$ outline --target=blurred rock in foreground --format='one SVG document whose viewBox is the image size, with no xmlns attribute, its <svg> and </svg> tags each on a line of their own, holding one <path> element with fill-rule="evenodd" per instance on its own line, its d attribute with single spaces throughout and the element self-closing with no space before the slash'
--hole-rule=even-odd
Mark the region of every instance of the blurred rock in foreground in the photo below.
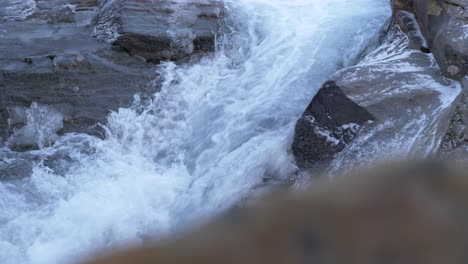
<svg viewBox="0 0 468 264">
<path fill-rule="evenodd" d="M 361 173 L 339 177 L 332 181 L 315 182 L 309 191 L 277 193 L 243 208 L 232 210 L 223 217 L 192 233 L 155 245 L 151 245 L 89 262 L 93 264 L 115 264 L 132 263 L 136 264 L 203 263 L 228 263 L 289 264 L 293 263 L 336 264 L 374 264 L 403 263 L 446 264 L 465 263 L 468 256 L 466 250 L 468 243 L 468 175 L 447 167 L 441 164 L 431 164 L 402 166 L 395 164 Z"/>
</svg>

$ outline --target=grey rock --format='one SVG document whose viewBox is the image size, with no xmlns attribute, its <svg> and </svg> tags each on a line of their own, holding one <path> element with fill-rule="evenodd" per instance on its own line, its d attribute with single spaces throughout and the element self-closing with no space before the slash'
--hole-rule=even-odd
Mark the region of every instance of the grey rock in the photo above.
<svg viewBox="0 0 468 264">
<path fill-rule="evenodd" d="M 365 124 L 353 142 L 337 155 L 330 166 L 332 170 L 339 168 L 347 168 L 362 165 L 384 159 L 398 159 L 434 157 L 449 128 L 450 120 L 454 113 L 461 94 L 460 84 L 444 77 L 435 62 L 433 55 L 412 48 L 413 37 L 404 33 L 395 23 L 388 34 L 386 42 L 365 58 L 356 66 L 344 69 L 336 73 L 332 78 L 348 97 L 365 108 L 376 117 L 376 121 L 371 124 Z M 416 25 L 414 21 L 406 28 Z M 400 21 L 411 21 L 405 18 Z"/>
<path fill-rule="evenodd" d="M 120 46 L 131 54 L 141 56 L 149 61 L 156 62 L 163 60 L 177 60 L 198 52 L 215 51 L 215 38 L 219 25 L 218 21 L 221 14 L 221 7 L 218 1 L 204 0 L 195 0 L 186 2 L 159 0 L 111 0 L 104 2 L 104 9 L 99 15 L 98 22 L 95 28 L 95 36 Z"/>
<path fill-rule="evenodd" d="M 16 180 L 19 179 L 23 178 L 28 177 L 32 174 L 33 164 L 30 160 L 26 159 L 19 158 L 15 158 L 14 160 L 6 162 L 4 161 L 0 161 L 0 181 Z"/>
<path fill-rule="evenodd" d="M 355 129 L 352 134 L 354 139 L 348 140 L 344 137 L 333 137 L 334 131 L 318 123 L 315 116 L 308 114 L 310 107 L 296 125 L 296 131 L 298 136 L 293 144 L 293 151 L 300 167 L 305 168 L 314 166 L 321 168 L 328 165 L 328 169 L 333 171 L 352 168 L 358 166 L 371 164 L 378 160 L 390 159 L 435 157 L 447 132 L 461 94 L 460 83 L 445 77 L 438 66 L 434 57 L 430 52 L 415 15 L 405 10 L 412 10 L 412 1 L 394 1 L 402 7 L 394 12 L 392 22 L 382 44 L 363 58 L 357 65 L 339 70 L 330 79 L 342 90 L 343 94 L 376 118 L 373 122 L 364 122 L 371 119 L 358 119 L 361 115 L 348 110 L 343 111 L 351 117 L 361 121 L 359 130 Z M 463 127 L 457 132 L 463 134 Z M 328 112 L 325 116 L 333 117 Z"/>
<path fill-rule="evenodd" d="M 456 109 L 454 116 L 452 117 L 449 130 L 445 136 L 438 153 L 439 157 L 443 159 L 458 160 L 468 160 L 468 156 L 466 150 L 468 150 L 468 93 L 465 86 L 465 90 L 462 95 Z"/>
<path fill-rule="evenodd" d="M 346 97 L 339 87 L 332 80 L 324 84 L 307 108 L 305 112 L 296 124 L 294 141 L 292 148 L 298 165 L 302 168 L 310 168 L 319 165 L 323 165 L 333 159 L 334 155 L 344 149 L 346 145 L 352 141 L 361 125 L 375 118 L 365 109 L 361 107 Z"/>
<path fill-rule="evenodd" d="M 157 77 L 152 66 L 144 63 L 123 53 L 116 53 L 106 48 L 95 52 L 86 51 L 66 54 L 30 56 L 31 63 L 22 62 L 18 59 L 0 59 L 0 105 L 2 109 L 11 109 L 15 107 L 21 107 L 28 108 L 34 102 L 53 106 L 63 114 L 65 126 L 63 132 L 93 132 L 88 128 L 97 122 L 104 121 L 111 110 L 116 110 L 120 107 L 128 107 L 132 103 L 134 94 L 139 93 L 146 95 L 153 95 L 159 88 L 149 84 Z"/>
<path fill-rule="evenodd" d="M 335 73 L 330 79 L 336 83 L 347 97 L 366 110 L 376 119 L 372 122 L 366 122 L 356 131 L 354 139 L 347 143 L 340 146 L 341 141 L 335 141 L 339 147 L 335 148 L 331 162 L 319 161 L 318 165 L 327 166 L 329 171 L 334 172 L 372 164 L 379 160 L 435 157 L 445 136 L 449 130 L 450 122 L 460 98 L 462 90 L 458 82 L 444 77 L 437 64 L 433 55 L 423 48 L 426 42 L 421 33 L 415 15 L 409 12 L 395 9 L 393 21 L 381 46 L 365 56 L 357 65 L 343 69 Z M 315 136 L 311 132 L 307 135 L 315 143 L 298 151 L 304 153 L 295 153 L 296 158 L 315 150 L 329 150 L 329 142 L 315 140 Z M 305 162 L 317 163 L 312 155 Z M 303 126 L 304 120 L 300 120 L 297 126 Z M 325 153 L 328 159 L 332 153 Z M 304 161 L 299 160 L 301 167 Z M 459 133 L 464 129 L 458 129 Z"/>
<path fill-rule="evenodd" d="M 0 181 L 4 181 L 15 180 L 23 178 L 28 177 L 32 174 L 32 170 L 34 165 L 34 163 L 38 161 L 33 156 L 26 153 L 18 153 L 12 152 L 8 150 L 0 148 Z"/>
<path fill-rule="evenodd" d="M 24 120 L 20 122 L 13 122 L 16 111 L 25 111 L 35 102 L 42 105 L 48 105 L 63 115 L 63 127 L 58 133 L 75 132 L 84 132 L 98 135 L 102 132 L 94 124 L 105 121 L 109 112 L 131 105 L 135 94 L 140 94 L 143 98 L 151 96 L 159 90 L 159 77 L 156 70 L 157 65 L 146 62 L 167 59 L 178 59 L 194 53 L 214 50 L 214 40 L 218 25 L 218 20 L 221 10 L 218 2 L 196 0 L 183 3 L 170 1 L 142 1 L 64 0 L 50 1 L 46 0 L 28 1 L 7 0 L 0 2 L 0 136 L 3 145 L 11 135 L 20 135 L 18 131 L 29 125 Z M 113 41 L 113 45 L 103 41 L 109 32 L 117 36 Z M 26 149 L 31 146 L 17 146 Z"/>
<path fill-rule="evenodd" d="M 34 12 L 27 16 L 17 16 L 21 13 L 13 0 L 0 3 L 0 12 L 9 12 L 11 19 L 0 21 L 0 108 L 2 113 L 0 124 L 3 141 L 27 123 L 21 122 L 11 123 L 11 114 L 19 109 L 26 110 L 35 102 L 52 107 L 60 111 L 64 118 L 64 125 L 61 133 L 70 132 L 85 132 L 95 134 L 100 133 L 94 124 L 105 121 L 108 113 L 122 107 L 130 106 L 134 94 L 139 93 L 149 96 L 158 91 L 159 87 L 149 84 L 158 78 L 154 66 L 131 57 L 126 53 L 92 37 L 92 28 L 76 18 L 82 12 L 94 12 L 100 5 L 99 1 L 79 0 L 35 1 Z"/>
</svg>

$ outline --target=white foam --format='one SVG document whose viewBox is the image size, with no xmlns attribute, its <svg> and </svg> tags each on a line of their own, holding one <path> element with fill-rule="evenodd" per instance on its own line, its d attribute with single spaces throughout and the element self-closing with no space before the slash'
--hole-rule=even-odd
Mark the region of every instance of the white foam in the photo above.
<svg viewBox="0 0 468 264">
<path fill-rule="evenodd" d="M 228 2 L 229 20 L 234 32 L 220 38 L 220 50 L 212 57 L 190 66 L 177 66 L 170 62 L 160 67 L 165 81 L 161 90 L 150 104 L 135 104 L 134 108 L 120 110 L 109 117 L 108 138 L 103 140 L 83 135 L 69 134 L 59 139 L 54 146 L 37 152 L 42 156 L 67 155 L 70 160 L 64 167 L 65 177 L 60 176 L 42 165 L 37 165 L 31 178 L 9 185 L 0 183 L 0 210 L 8 215 L 0 225 L 0 260 L 6 264 L 68 263 L 90 250 L 139 242 L 149 235 L 159 236 L 185 228 L 197 221 L 217 213 L 242 199 L 268 175 L 280 178 L 290 174 L 294 170 L 288 150 L 294 124 L 321 85 L 344 61 L 344 55 L 352 53 L 364 38 L 371 38 L 378 28 L 369 21 L 382 24 L 389 14 L 388 2 L 384 0 L 233 0 Z M 363 38 L 355 37 L 359 29 Z"/>
<path fill-rule="evenodd" d="M 25 126 L 14 133 L 7 143 L 10 146 L 36 146 L 42 149 L 51 145 L 57 138 L 57 132 L 63 128 L 63 117 L 61 113 L 49 106 L 43 105 L 33 102 L 30 108 L 26 109 L 24 112 L 24 117 L 26 124 Z M 16 115 L 23 115 L 19 109 L 15 109 Z"/>
<path fill-rule="evenodd" d="M 0 18 L 8 20 L 24 20 L 30 16 L 35 12 L 36 8 L 36 0 L 1 0 L 5 2 L 0 4 Z"/>
</svg>

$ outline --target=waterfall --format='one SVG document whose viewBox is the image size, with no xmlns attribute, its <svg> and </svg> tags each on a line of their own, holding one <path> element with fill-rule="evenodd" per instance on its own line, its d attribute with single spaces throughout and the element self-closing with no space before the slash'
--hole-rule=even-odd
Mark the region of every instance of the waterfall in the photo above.
<svg viewBox="0 0 468 264">
<path fill-rule="evenodd" d="M 55 144 L 28 153 L 40 157 L 33 169 L 33 175 L 25 179 L 0 182 L 0 263 L 11 264 L 73 263 L 79 257 L 98 249 L 140 243 L 149 237 L 156 238 L 182 230 L 235 204 L 269 179 L 285 180 L 296 171 L 289 149 L 295 123 L 323 82 L 341 66 L 349 64 L 375 35 L 390 14 L 388 0 L 225 0 L 227 17 L 217 44 L 217 52 L 194 63 L 178 65 L 171 62 L 164 63 L 157 69 L 163 80 L 162 89 L 150 101 L 140 99 L 136 94 L 133 106 L 110 114 L 106 126 L 107 138 L 101 139 L 84 134 L 70 133 L 55 139 Z M 59 169 L 50 169 L 50 161 Z"/>
</svg>

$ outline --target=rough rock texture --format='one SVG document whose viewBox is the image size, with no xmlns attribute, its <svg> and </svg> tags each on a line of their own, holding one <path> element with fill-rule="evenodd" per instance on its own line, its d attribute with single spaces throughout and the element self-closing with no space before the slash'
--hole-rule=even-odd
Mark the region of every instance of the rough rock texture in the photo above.
<svg viewBox="0 0 468 264">
<path fill-rule="evenodd" d="M 360 134 L 332 163 L 333 168 L 351 167 L 375 161 L 377 159 L 388 159 L 405 157 L 430 157 L 435 155 L 447 131 L 456 107 L 456 103 L 461 93 L 460 83 L 443 77 L 432 55 L 424 52 L 418 47 L 423 41 L 418 30 L 411 30 L 404 32 L 394 23 L 389 32 L 386 41 L 357 65 L 338 72 L 332 78 L 352 100 L 364 107 L 376 117 L 376 121 L 363 127 Z M 410 23 L 400 28 L 407 29 L 415 26 L 414 15 L 404 11 L 398 11 L 399 22 Z"/>
<path fill-rule="evenodd" d="M 174 60 L 181 59 L 195 52 L 215 51 L 215 37 L 218 30 L 218 21 L 221 11 L 219 2 L 208 0 L 181 1 L 153 0 L 109 0 L 104 5 L 104 11 L 99 14 L 98 23 L 95 30 L 95 35 L 99 38 L 104 39 L 121 47 L 133 55 L 141 56 L 149 61 Z"/>
<path fill-rule="evenodd" d="M 393 0 L 394 11 L 401 10 L 409 11 L 414 13 L 420 26 L 422 33 L 426 39 L 429 47 L 438 63 L 445 76 L 455 79 L 461 79 L 468 74 L 468 0 Z"/>
<path fill-rule="evenodd" d="M 182 236 L 169 239 L 154 245 L 146 245 L 139 248 L 105 257 L 96 257 L 87 263 L 98 264 L 148 264 L 152 263 L 169 264 L 183 263 L 190 264 L 241 263 L 274 264 L 308 263 L 315 264 L 386 264 L 391 263 L 466 264 L 468 240 L 468 175 L 443 168 L 437 165 L 430 164 L 422 167 L 414 166 L 402 168 L 398 165 L 389 166 L 382 171 L 376 170 L 362 174 L 340 178 L 333 181 L 315 182 L 310 190 L 299 193 L 284 192 L 275 194 L 244 208 L 234 209 L 214 222 Z"/>
<path fill-rule="evenodd" d="M 366 122 L 375 118 L 366 110 L 355 103 L 345 96 L 341 90 L 334 82 L 331 81 L 324 84 L 307 108 L 305 112 L 296 124 L 294 141 L 292 148 L 298 165 L 303 168 L 313 167 L 318 164 L 322 165 L 332 159 L 335 154 L 343 150 L 347 144 L 351 142 L 360 126 Z"/>
<path fill-rule="evenodd" d="M 452 118 L 449 131 L 445 137 L 439 150 L 439 157 L 443 159 L 455 160 L 462 162 L 468 162 L 468 80 L 465 80 L 464 91 L 456 110 L 455 114 Z"/>
</svg>

